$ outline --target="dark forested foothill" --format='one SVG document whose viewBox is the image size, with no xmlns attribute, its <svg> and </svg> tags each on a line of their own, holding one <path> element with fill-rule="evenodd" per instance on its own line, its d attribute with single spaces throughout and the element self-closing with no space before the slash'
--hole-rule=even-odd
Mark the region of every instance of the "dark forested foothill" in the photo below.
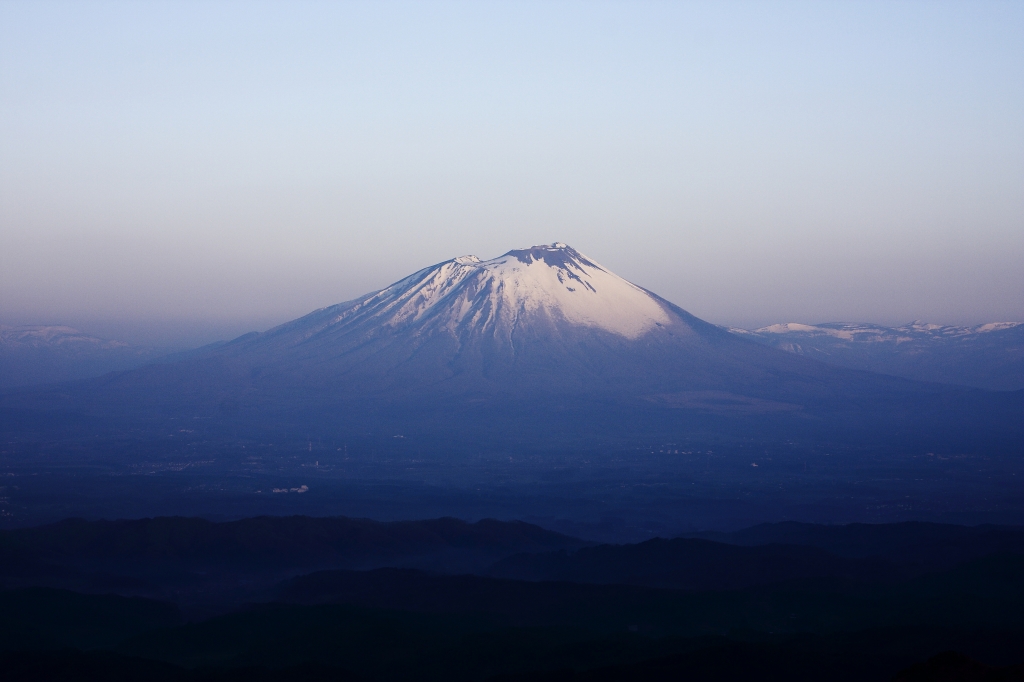
<svg viewBox="0 0 1024 682">
<path fill-rule="evenodd" d="M 1022 528 L 905 524 L 870 526 L 767 525 L 712 539 L 659 539 L 627 545 L 596 545 L 526 524 L 485 521 L 469 524 L 451 519 L 389 524 L 342 518 L 265 517 L 223 523 L 177 518 L 111 522 L 73 521 L 0 533 L 5 589 L 0 592 L 0 652 L 5 679 L 20 680 L 457 680 L 836 680 L 1013 680 L 1024 660 L 1024 555 L 1020 550 Z"/>
</svg>

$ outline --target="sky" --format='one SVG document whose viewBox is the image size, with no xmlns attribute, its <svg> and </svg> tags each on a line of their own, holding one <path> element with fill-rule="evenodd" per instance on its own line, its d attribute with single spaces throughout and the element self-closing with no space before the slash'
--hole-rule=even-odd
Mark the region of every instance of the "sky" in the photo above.
<svg viewBox="0 0 1024 682">
<path fill-rule="evenodd" d="M 782 321 L 971 324 L 1024 317 L 1024 2 L 854 2 L 805 3 L 531 2 L 410 3 L 34 2 L 0 2 L 0 324 L 68 324 L 117 338 L 192 344 L 264 328 L 387 285 L 422 267 L 466 253 L 489 259 L 517 247 L 561 241 L 712 323 L 751 327 Z"/>
</svg>

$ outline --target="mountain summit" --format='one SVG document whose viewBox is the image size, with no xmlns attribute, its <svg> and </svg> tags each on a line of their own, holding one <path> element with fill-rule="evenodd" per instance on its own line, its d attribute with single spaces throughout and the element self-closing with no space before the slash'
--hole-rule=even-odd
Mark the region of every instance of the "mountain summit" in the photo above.
<svg viewBox="0 0 1024 682">
<path fill-rule="evenodd" d="M 378 292 L 315 312 L 287 328 L 306 327 L 311 334 L 320 334 L 336 326 L 367 325 L 390 330 L 417 329 L 418 333 L 446 333 L 458 338 L 467 335 L 488 335 L 505 340 L 513 348 L 517 329 L 522 325 L 556 328 L 566 325 L 602 330 L 627 339 L 637 339 L 657 327 L 671 323 L 669 314 L 655 296 L 623 279 L 567 245 L 556 243 L 511 251 L 493 260 L 482 261 L 475 256 L 462 256 L 425 268 Z"/>
</svg>

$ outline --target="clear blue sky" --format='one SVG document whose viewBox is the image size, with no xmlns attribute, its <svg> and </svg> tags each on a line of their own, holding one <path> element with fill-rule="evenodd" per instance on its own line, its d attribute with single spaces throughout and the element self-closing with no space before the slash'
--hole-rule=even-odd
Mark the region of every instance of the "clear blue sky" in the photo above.
<svg viewBox="0 0 1024 682">
<path fill-rule="evenodd" d="M 7 2 L 0 3 L 0 323 L 185 324 L 200 338 L 258 329 L 386 285 L 420 267 L 468 252 L 486 259 L 525 245 L 563 240 L 621 274 L 712 322 L 748 326 L 780 321 L 975 322 L 1024 319 L 1024 3 L 969 2 L 657 3 L 428 3 Z"/>
</svg>

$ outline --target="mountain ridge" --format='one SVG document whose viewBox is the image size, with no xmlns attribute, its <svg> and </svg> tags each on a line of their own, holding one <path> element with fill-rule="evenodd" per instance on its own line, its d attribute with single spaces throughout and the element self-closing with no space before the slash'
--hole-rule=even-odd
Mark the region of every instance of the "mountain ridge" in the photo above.
<svg viewBox="0 0 1024 682">
<path fill-rule="evenodd" d="M 731 332 L 768 346 L 837 366 L 886 374 L 916 380 L 934 381 L 991 390 L 1012 391 L 1024 388 L 1024 322 L 994 322 L 971 326 L 939 325 L 916 321 L 896 327 L 871 324 L 835 322 L 812 325 L 791 322 L 770 325 L 753 330 L 730 328 Z"/>
<path fill-rule="evenodd" d="M 93 336 L 73 327 L 62 325 L 0 325 L 0 389 L 89 378 L 109 372 L 131 369 L 155 360 L 166 352 L 156 348 L 134 345 L 121 341 Z"/>
</svg>

